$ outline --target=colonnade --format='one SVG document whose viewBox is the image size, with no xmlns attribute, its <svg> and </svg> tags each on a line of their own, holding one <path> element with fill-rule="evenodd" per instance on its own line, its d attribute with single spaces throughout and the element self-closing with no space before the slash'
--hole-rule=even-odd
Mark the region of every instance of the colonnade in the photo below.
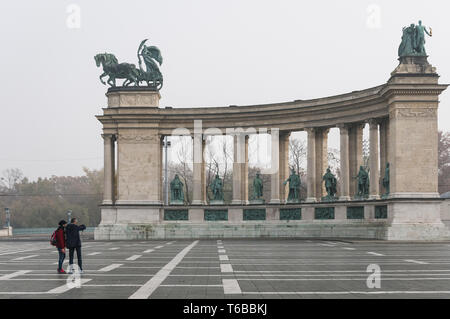
<svg viewBox="0 0 450 319">
<path fill-rule="evenodd" d="M 355 197 L 357 190 L 355 177 L 363 161 L 362 145 L 363 141 L 363 130 L 365 123 L 337 124 L 340 132 L 340 183 L 338 187 L 338 199 L 342 201 L 348 201 Z M 327 141 L 330 127 L 326 128 L 321 127 L 315 128 L 305 128 L 307 135 L 307 180 L 302 182 L 307 184 L 307 196 L 304 200 L 308 203 L 319 202 L 326 193 L 322 177 L 328 167 L 328 158 Z M 283 183 L 290 176 L 289 165 L 289 145 L 290 131 L 270 130 L 271 144 L 270 204 L 280 204 L 285 203 L 288 195 L 288 186 Z M 369 199 L 375 200 L 380 198 L 380 169 L 383 173 L 387 164 L 388 148 L 388 118 L 368 119 L 369 128 L 370 158 L 369 168 L 370 184 Z M 248 180 L 248 147 L 249 135 L 242 133 L 235 133 L 233 137 L 234 154 L 233 159 L 233 178 L 232 205 L 245 205 L 249 203 Z M 192 205 L 207 205 L 205 166 L 203 155 L 205 150 L 205 134 L 192 134 L 193 150 L 193 192 Z M 116 136 L 112 134 L 103 134 L 104 144 L 104 205 L 114 205 L 116 195 L 115 158 Z M 159 153 L 156 158 L 161 159 L 156 166 L 161 173 L 152 181 L 157 183 L 159 201 L 152 202 L 155 204 L 162 204 L 162 166 L 163 142 L 164 136 L 159 135 Z"/>
</svg>

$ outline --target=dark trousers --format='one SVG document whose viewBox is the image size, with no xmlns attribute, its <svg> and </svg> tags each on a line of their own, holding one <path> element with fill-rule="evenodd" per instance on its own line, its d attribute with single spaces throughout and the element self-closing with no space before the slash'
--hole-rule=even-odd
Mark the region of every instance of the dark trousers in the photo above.
<svg viewBox="0 0 450 319">
<path fill-rule="evenodd" d="M 66 255 L 67 254 L 63 253 L 61 248 L 57 248 L 58 250 L 59 255 L 58 264 L 58 270 L 61 270 L 62 268 L 63 263 L 66 256 Z"/>
<path fill-rule="evenodd" d="M 73 265 L 74 254 L 74 250 L 76 250 L 77 255 L 78 265 L 81 271 L 82 269 L 82 261 L 81 250 L 81 246 L 77 246 L 79 247 L 69 248 L 69 264 L 72 265 Z"/>
</svg>

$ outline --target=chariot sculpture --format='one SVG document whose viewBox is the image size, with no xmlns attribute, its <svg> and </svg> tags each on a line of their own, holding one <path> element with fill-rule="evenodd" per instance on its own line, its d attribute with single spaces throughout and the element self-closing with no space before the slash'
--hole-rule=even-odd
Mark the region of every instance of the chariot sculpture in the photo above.
<svg viewBox="0 0 450 319">
<path fill-rule="evenodd" d="M 141 82 L 146 83 L 148 87 L 152 87 L 159 91 L 162 87 L 163 83 L 163 78 L 159 68 L 163 60 L 160 50 L 155 46 L 148 46 L 144 43 L 149 39 L 145 39 L 140 44 L 137 51 L 137 54 L 139 65 L 138 69 L 135 64 L 129 63 L 119 63 L 114 54 L 108 53 L 100 53 L 94 56 L 97 67 L 102 66 L 103 72 L 99 78 L 102 84 L 108 84 L 112 87 L 116 87 L 116 79 L 124 79 L 122 86 L 128 86 L 132 84 L 135 86 L 139 86 Z M 109 77 L 106 83 L 103 78 L 107 76 Z M 143 66 L 145 63 L 145 69 Z"/>
</svg>

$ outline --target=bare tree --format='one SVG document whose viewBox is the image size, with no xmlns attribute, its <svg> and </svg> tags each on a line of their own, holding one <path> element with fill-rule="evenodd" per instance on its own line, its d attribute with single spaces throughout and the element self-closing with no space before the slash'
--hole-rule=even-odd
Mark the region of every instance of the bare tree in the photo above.
<svg viewBox="0 0 450 319">
<path fill-rule="evenodd" d="M 363 165 L 366 170 L 369 168 L 370 156 L 370 144 L 369 139 L 365 138 L 364 138 L 362 142 L 362 149 Z"/>
<path fill-rule="evenodd" d="M 307 155 L 305 142 L 301 140 L 292 138 L 289 142 L 289 163 L 290 169 L 293 169 L 300 174 L 300 173 L 304 171 L 304 164 L 306 160 L 306 155 Z"/>
<path fill-rule="evenodd" d="M 24 177 L 23 173 L 20 169 L 16 168 L 11 168 L 13 169 L 7 169 L 3 171 L 2 177 L 0 177 L 0 185 L 5 191 L 12 192 L 16 190 L 16 184 L 21 181 Z"/>
</svg>

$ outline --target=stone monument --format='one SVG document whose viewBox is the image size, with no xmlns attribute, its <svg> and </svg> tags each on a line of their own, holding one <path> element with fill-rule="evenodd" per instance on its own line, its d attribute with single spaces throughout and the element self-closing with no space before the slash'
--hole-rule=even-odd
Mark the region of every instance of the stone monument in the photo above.
<svg viewBox="0 0 450 319">
<path fill-rule="evenodd" d="M 138 63 L 120 63 L 111 53 L 101 53 L 95 56 L 95 63 L 104 70 L 99 79 L 110 86 L 107 91 L 107 105 L 96 118 L 102 123 L 104 146 L 104 191 L 101 209 L 101 222 L 95 231 L 95 239 L 112 239 L 266 237 L 300 237 L 355 238 L 394 240 L 440 240 L 450 238 L 440 214 L 441 199 L 438 194 L 437 139 L 438 130 L 437 123 L 439 96 L 449 85 L 440 84 L 436 68 L 429 63 L 425 47 L 425 37 L 433 33 L 420 22 L 402 29 L 402 40 L 398 50 L 399 63 L 386 82 L 374 87 L 335 96 L 260 105 L 180 108 L 160 107 L 159 102 L 163 78 L 159 68 L 163 60 L 159 49 L 142 41 L 138 47 Z M 182 182 L 175 178 L 171 184 L 171 204 L 179 207 L 163 206 L 162 159 L 164 137 L 177 135 L 191 136 L 193 151 L 192 202 L 186 201 Z M 218 175 L 207 185 L 205 158 L 205 136 L 227 134 L 234 131 L 232 203 L 224 203 L 223 181 Z M 252 201 L 248 201 L 248 168 L 249 136 L 262 131 L 270 134 L 271 143 L 269 176 L 270 203 L 262 202 L 263 185 L 259 175 L 253 180 L 254 190 Z M 295 172 L 289 175 L 289 138 L 292 132 L 307 132 L 307 197 L 304 203 L 299 200 L 300 179 Z M 337 195 L 337 179 L 328 167 L 327 146 L 328 133 L 331 128 L 338 128 L 340 136 L 339 201 Z M 367 168 L 362 168 L 363 126 L 369 123 L 370 160 Z M 356 174 L 357 183 L 350 182 Z M 209 203 L 207 193 L 213 194 Z"/>
</svg>

